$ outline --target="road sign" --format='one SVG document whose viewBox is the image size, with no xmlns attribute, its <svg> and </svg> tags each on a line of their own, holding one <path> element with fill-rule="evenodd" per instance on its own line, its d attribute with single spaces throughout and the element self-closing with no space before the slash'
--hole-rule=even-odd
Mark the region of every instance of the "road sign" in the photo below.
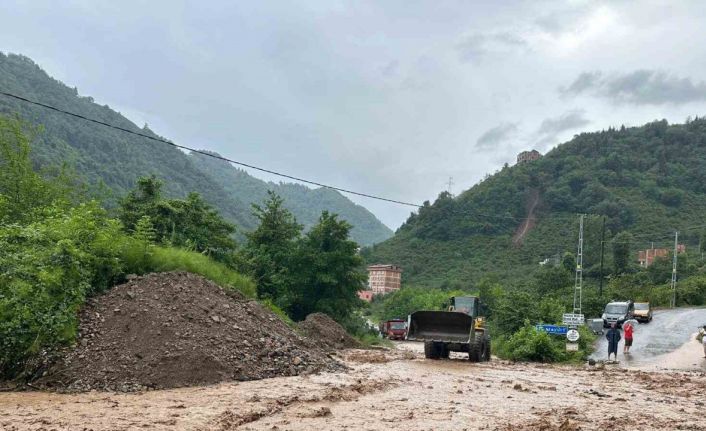
<svg viewBox="0 0 706 431">
<path fill-rule="evenodd" d="M 566 351 L 576 351 L 580 350 L 577 348 L 579 347 L 578 343 L 575 343 L 569 342 L 567 343 L 566 344 Z"/>
<path fill-rule="evenodd" d="M 575 342 L 579 340 L 580 336 L 579 332 L 577 330 L 573 329 L 567 331 L 566 336 L 569 342 Z"/>
<path fill-rule="evenodd" d="M 584 325 L 585 321 L 585 318 L 583 314 L 565 313 L 563 314 L 562 323 L 571 326 L 577 326 Z"/>
<path fill-rule="evenodd" d="M 563 335 L 567 334 L 568 327 L 561 325 L 555 325 L 539 324 L 535 326 L 538 331 L 546 332 L 550 334 L 557 335 Z"/>
</svg>

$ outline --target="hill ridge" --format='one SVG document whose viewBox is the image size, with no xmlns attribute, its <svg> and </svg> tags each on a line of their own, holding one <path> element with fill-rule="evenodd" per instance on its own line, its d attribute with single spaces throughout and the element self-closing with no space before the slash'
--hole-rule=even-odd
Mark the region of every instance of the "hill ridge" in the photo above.
<svg viewBox="0 0 706 431">
<path fill-rule="evenodd" d="M 132 188 L 139 176 L 154 174 L 165 181 L 165 192 L 171 197 L 182 197 L 192 191 L 200 192 L 205 201 L 217 208 L 225 218 L 238 226 L 240 234 L 255 227 L 250 205 L 260 201 L 270 186 L 275 185 L 284 196 L 286 207 L 290 209 L 301 223 L 308 227 L 315 224 L 322 210 L 334 212 L 354 226 L 351 233 L 352 238 L 362 245 L 369 245 L 390 237 L 393 232 L 369 211 L 337 192 L 327 189 L 323 191 L 289 183 L 276 184 L 255 178 L 243 170 L 237 175 L 229 175 L 238 170 L 228 163 L 230 170 L 220 169 L 217 174 L 205 168 L 194 154 L 188 154 L 167 145 L 145 145 L 141 138 L 0 96 L 0 114 L 17 115 L 33 124 L 41 124 L 45 131 L 39 135 L 33 153 L 33 158 L 39 166 L 53 165 L 58 161 L 69 162 L 90 184 L 103 184 L 111 191 L 107 206 L 114 206 L 117 198 Z M 161 138 L 146 126 L 141 128 L 107 105 L 98 105 L 91 96 L 80 96 L 77 88 L 72 88 L 53 78 L 27 56 L 0 53 L 0 88 L 60 108 L 131 130 Z M 240 182 L 227 190 L 218 174 L 222 174 Z"/>
<path fill-rule="evenodd" d="M 491 274 L 502 279 L 519 281 L 534 270 L 543 258 L 566 252 L 574 253 L 578 236 L 578 213 L 586 213 L 585 267 L 588 277 L 593 276 L 598 262 L 602 217 L 606 217 L 606 242 L 623 230 L 637 236 L 631 245 L 631 257 L 639 248 L 648 248 L 650 235 L 657 238 L 670 231 L 703 224 L 706 211 L 706 120 L 697 118 L 682 124 L 669 125 L 665 120 L 651 122 L 642 126 L 583 133 L 556 147 L 538 160 L 513 166 L 506 166 L 457 196 L 441 193 L 435 202 L 424 206 L 401 226 L 394 237 L 364 251 L 367 261 L 384 261 L 403 265 L 406 283 L 439 287 L 443 285 L 466 288 Z M 536 220 L 535 226 L 527 232 L 520 246 L 513 246 L 513 236 L 527 217 L 526 203 L 533 190 L 538 190 L 540 201 L 533 214 Z M 698 244 L 700 232 L 690 228 L 682 238 L 692 248 Z M 606 248 L 606 262 L 611 263 L 612 251 L 609 244 Z"/>
</svg>

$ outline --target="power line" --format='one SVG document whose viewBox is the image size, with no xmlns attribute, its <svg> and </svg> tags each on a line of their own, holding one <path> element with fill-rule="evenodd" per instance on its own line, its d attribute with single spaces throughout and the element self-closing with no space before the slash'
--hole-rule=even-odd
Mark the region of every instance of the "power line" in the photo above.
<svg viewBox="0 0 706 431">
<path fill-rule="evenodd" d="M 238 161 L 186 146 L 178 144 L 158 137 L 152 136 L 109 123 L 72 112 L 10 93 L 4 91 L 0 91 L 0 95 L 2 95 L 63 114 L 137 136 L 161 143 L 234 164 L 289 179 L 350 194 L 393 203 L 419 208 L 423 208 L 423 205 L 392 199 L 382 197 L 366 193 L 358 192 L 301 178 Z M 469 210 L 457 210 L 453 213 L 460 214 L 466 214 L 478 217 L 513 220 L 519 222 L 527 220 L 529 218 L 520 218 L 509 215 L 480 213 Z M 451 186 L 453 180 L 450 178 Z"/>
<path fill-rule="evenodd" d="M 34 101 L 20 96 L 2 91 L 0 91 L 0 95 L 2 95 L 34 105 L 77 118 L 110 128 L 158 142 L 169 145 L 173 147 L 189 151 L 237 165 L 293 180 L 345 193 L 392 203 L 419 208 L 421 205 L 350 190 L 317 182 L 271 170 L 246 163 L 237 161 L 210 153 L 174 143 L 161 138 L 148 135 L 88 117 L 39 102 Z"/>
<path fill-rule="evenodd" d="M 237 165 L 289 179 L 345 193 L 382 201 L 423 209 L 423 205 L 388 198 L 329 185 L 260 167 L 182 145 L 158 137 L 152 136 L 72 112 L 0 90 L 1 95 L 63 114 L 137 136 L 209 157 Z M 456 214 L 487 218 L 504 219 L 520 222 L 527 221 L 530 217 L 519 218 L 510 215 L 481 213 L 463 209 L 452 211 Z M 561 215 L 552 217 L 544 217 L 544 219 L 559 219 L 569 217 L 571 215 Z M 683 228 L 682 230 L 706 227 L 706 225 Z M 648 234 L 633 236 L 635 238 L 651 236 Z M 451 176 L 449 182 L 449 188 L 454 184 Z"/>
</svg>

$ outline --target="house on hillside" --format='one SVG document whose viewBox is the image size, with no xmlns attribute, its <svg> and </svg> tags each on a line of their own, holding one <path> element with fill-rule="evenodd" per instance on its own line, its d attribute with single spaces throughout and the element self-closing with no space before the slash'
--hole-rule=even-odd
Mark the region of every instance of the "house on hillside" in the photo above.
<svg viewBox="0 0 706 431">
<path fill-rule="evenodd" d="M 534 150 L 520 152 L 517 156 L 517 164 L 519 164 L 533 161 L 537 160 L 542 157 L 542 154 L 538 152 L 539 151 L 532 149 Z"/>
<path fill-rule="evenodd" d="M 640 266 L 644 268 L 649 267 L 653 263 L 656 258 L 665 258 L 669 256 L 671 249 L 663 248 L 653 248 L 638 251 L 638 261 Z M 686 251 L 685 244 L 677 244 L 677 253 L 682 253 Z"/>
<path fill-rule="evenodd" d="M 389 264 L 368 265 L 368 288 L 372 293 L 373 295 L 390 293 L 399 290 L 401 286 L 401 276 L 402 270 L 400 266 Z"/>
<path fill-rule="evenodd" d="M 370 290 L 361 290 L 357 292 L 359 299 L 360 299 L 366 302 L 371 302 L 373 298 L 373 292 Z"/>
</svg>

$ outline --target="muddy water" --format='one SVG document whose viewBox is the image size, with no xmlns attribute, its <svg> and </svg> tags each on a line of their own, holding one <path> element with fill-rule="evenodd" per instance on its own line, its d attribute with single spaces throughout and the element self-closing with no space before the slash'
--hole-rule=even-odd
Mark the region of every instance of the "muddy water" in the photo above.
<svg viewBox="0 0 706 431">
<path fill-rule="evenodd" d="M 91 393 L 72 395 L 41 393 L 0 393 L 0 429 L 13 430 L 117 430 L 140 429 L 163 430 L 412 430 L 540 429 L 545 430 L 664 429 L 706 429 L 703 413 L 703 402 L 706 398 L 706 376 L 702 373 L 653 373 L 606 368 L 564 367 L 503 363 L 472 364 L 462 358 L 440 361 L 423 360 L 419 344 L 398 343 L 399 348 L 389 352 L 350 350 L 341 355 L 352 370 L 346 373 L 284 378 L 134 394 Z"/>
</svg>

